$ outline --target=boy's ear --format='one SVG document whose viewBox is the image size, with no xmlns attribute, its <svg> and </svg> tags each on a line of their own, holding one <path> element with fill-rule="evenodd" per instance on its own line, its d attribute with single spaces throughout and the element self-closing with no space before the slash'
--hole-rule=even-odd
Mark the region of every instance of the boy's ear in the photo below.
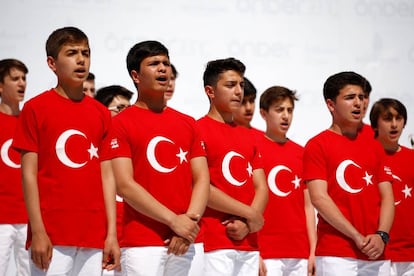
<svg viewBox="0 0 414 276">
<path fill-rule="evenodd" d="M 215 96 L 214 92 L 214 88 L 212 86 L 208 85 L 207 85 L 204 87 L 206 95 L 211 99 L 213 99 Z"/>
<path fill-rule="evenodd" d="M 137 71 L 136 70 L 132 70 L 130 73 L 130 75 L 134 83 L 137 84 L 140 82 L 139 75 Z"/>
<path fill-rule="evenodd" d="M 56 63 L 54 58 L 50 56 L 47 56 L 47 63 L 49 68 L 54 72 L 56 72 Z"/>
<path fill-rule="evenodd" d="M 335 104 L 333 100 L 329 99 L 326 100 L 326 104 L 328 108 L 328 110 L 332 113 L 335 109 Z"/>
<path fill-rule="evenodd" d="M 268 111 L 263 110 L 265 109 L 260 108 L 260 111 L 259 109 L 261 117 L 262 117 L 264 120 L 267 112 Z"/>
</svg>

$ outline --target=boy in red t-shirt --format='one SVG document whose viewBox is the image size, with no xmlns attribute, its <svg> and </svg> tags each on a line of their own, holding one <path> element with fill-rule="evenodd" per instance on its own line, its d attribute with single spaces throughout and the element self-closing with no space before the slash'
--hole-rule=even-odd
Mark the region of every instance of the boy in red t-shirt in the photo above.
<svg viewBox="0 0 414 276">
<path fill-rule="evenodd" d="M 210 195 L 207 209 L 202 221 L 205 251 L 205 275 L 257 275 L 259 271 L 259 256 L 256 232 L 262 228 L 264 221 L 262 215 L 268 199 L 268 194 L 265 177 L 254 135 L 249 129 L 235 124 L 233 120 L 233 112 L 240 108 L 243 97 L 244 75 L 245 67 L 243 63 L 233 58 L 213 60 L 208 63 L 203 76 L 205 92 L 210 100 L 210 108 L 207 115 L 197 121 L 205 146 L 210 174 Z"/>
<path fill-rule="evenodd" d="M 194 255 L 193 243 L 199 231 L 198 221 L 204 212 L 209 192 L 209 176 L 205 153 L 200 136 L 193 118 L 166 106 L 164 95 L 168 88 L 171 71 L 168 49 L 158 41 L 143 41 L 133 46 L 127 54 L 127 66 L 130 76 L 139 92 L 136 103 L 113 118 L 113 127 L 105 143 L 105 159 L 111 160 L 117 186 L 117 191 L 124 200 L 124 213 L 122 229 L 122 270 L 132 275 L 187 275 Z"/>
<path fill-rule="evenodd" d="M 309 197 L 309 193 L 302 179 L 303 147 L 288 138 L 287 133 L 291 125 L 295 105 L 294 103 L 297 99 L 296 92 L 281 86 L 272 86 L 262 93 L 260 97 L 260 113 L 266 124 L 266 132 L 259 138 L 258 142 L 269 189 L 269 200 L 264 214 L 265 224 L 259 234 L 259 244 L 261 256 L 264 260 L 268 275 L 313 275 L 315 262 L 314 253 L 316 242 L 315 211 Z"/>
<path fill-rule="evenodd" d="M 2 59 L 0 63 L 0 119 L 2 126 L 0 133 L 0 145 L 1 149 L 0 168 L 0 208 L 2 211 L 0 215 L 0 275 L 4 276 L 8 268 L 10 258 L 13 251 L 15 259 L 17 275 L 30 275 L 29 262 L 27 251 L 25 249 L 25 245 L 27 233 L 27 214 L 24 203 L 22 187 L 21 183 L 20 156 L 19 152 L 11 147 L 12 139 L 20 112 L 19 104 L 23 99 L 26 87 L 26 75 L 28 71 L 27 67 L 21 61 L 14 59 Z"/>
<path fill-rule="evenodd" d="M 89 73 L 90 59 L 90 50 L 87 36 L 76 27 L 65 27 L 56 30 L 50 35 L 46 43 L 47 61 L 49 68 L 57 75 L 57 86 L 38 95 L 25 103 L 21 113 L 14 137 L 13 146 L 21 151 L 21 156 L 24 196 L 29 218 L 29 229 L 27 245 L 31 252 L 31 275 L 101 275 L 102 268 L 111 269 L 119 265 L 119 249 L 116 237 L 115 204 L 115 188 L 102 181 L 101 172 L 101 163 L 98 150 L 109 128 L 111 121 L 110 113 L 103 105 L 83 93 L 83 83 Z"/>
<path fill-rule="evenodd" d="M 305 147 L 303 169 L 303 179 L 307 184 L 312 203 L 318 211 L 318 233 L 316 249 L 316 274 L 349 275 L 389 275 L 390 262 L 384 259 L 383 253 L 394 216 L 394 202 L 390 178 L 384 171 L 384 152 L 379 143 L 367 135 L 361 135 L 359 131 L 364 113 L 364 88 L 367 82 L 365 78 L 354 72 L 340 72 L 329 77 L 324 84 L 323 94 L 328 108 L 332 116 L 332 123 L 330 127 L 309 140 Z"/>
<path fill-rule="evenodd" d="M 406 108 L 401 102 L 396 99 L 390 98 L 382 98 L 373 104 L 370 114 L 371 125 L 375 133 L 375 137 L 382 145 L 386 153 L 387 172 L 393 176 L 393 189 L 395 201 L 395 216 L 393 225 L 390 232 L 390 239 L 389 243 L 386 247 L 385 254 L 387 258 L 391 260 L 391 275 L 414 275 L 414 201 L 413 192 L 414 182 L 414 172 L 413 168 L 414 160 L 414 150 L 403 146 L 399 144 L 399 140 L 407 121 L 407 112 Z"/>
</svg>

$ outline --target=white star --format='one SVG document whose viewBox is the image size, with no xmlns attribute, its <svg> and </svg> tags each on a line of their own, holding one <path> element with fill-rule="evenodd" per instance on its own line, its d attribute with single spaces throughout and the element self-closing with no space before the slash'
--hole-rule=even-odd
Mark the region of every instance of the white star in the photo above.
<svg viewBox="0 0 414 276">
<path fill-rule="evenodd" d="M 249 177 L 252 176 L 253 172 L 252 167 L 250 163 L 251 162 L 248 162 L 248 166 L 247 169 L 246 169 L 249 175 Z"/>
<path fill-rule="evenodd" d="M 296 175 L 295 174 L 295 179 L 290 182 L 294 184 L 294 188 L 297 189 L 300 187 L 301 178 L 300 178 Z"/>
<path fill-rule="evenodd" d="M 183 151 L 181 147 L 180 149 L 180 151 L 177 155 L 176 153 L 177 158 L 178 156 L 180 160 L 180 164 L 184 163 L 183 162 L 183 161 L 188 162 L 186 156 L 188 152 Z"/>
<path fill-rule="evenodd" d="M 411 197 L 411 195 L 412 187 L 409 188 L 406 184 L 405 187 L 402 191 L 404 193 L 405 197 L 405 200 L 407 197 Z"/>
<path fill-rule="evenodd" d="M 88 151 L 90 155 L 90 159 L 91 161 L 93 157 L 99 158 L 97 151 L 98 153 L 98 148 L 93 145 L 93 143 L 91 143 L 90 148 L 86 151 Z"/>
<path fill-rule="evenodd" d="M 372 179 L 373 176 L 368 174 L 369 173 L 365 172 L 365 176 L 363 178 L 366 182 L 367 187 L 370 183 L 371 185 L 373 184 Z"/>
</svg>

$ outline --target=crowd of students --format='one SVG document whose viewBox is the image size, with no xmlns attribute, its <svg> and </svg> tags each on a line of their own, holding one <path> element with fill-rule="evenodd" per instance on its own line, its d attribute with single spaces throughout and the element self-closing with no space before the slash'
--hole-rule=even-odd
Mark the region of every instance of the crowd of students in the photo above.
<svg viewBox="0 0 414 276">
<path fill-rule="evenodd" d="M 26 86 L 27 67 L 17 59 L 0 60 L 0 114 L 3 124 L 1 132 L 0 193 L 0 275 L 5 275 L 12 249 L 15 255 L 17 275 L 262 275 L 414 275 L 414 227 L 412 189 L 414 182 L 414 151 L 399 144 L 399 139 L 407 120 L 407 109 L 398 99 L 384 98 L 375 102 L 369 114 L 371 125 L 363 124 L 372 88 L 368 80 L 352 70 L 335 73 L 326 79 L 323 90 L 326 105 L 332 117 L 332 124 L 308 141 L 304 148 L 287 137 L 291 125 L 297 96 L 295 91 L 283 86 L 271 86 L 260 95 L 260 114 L 267 126 L 263 132 L 250 125 L 255 108 L 256 88 L 244 74 L 246 68 L 242 61 L 232 57 L 208 61 L 203 76 L 204 92 L 210 103 L 208 114 L 197 120 L 168 106 L 168 101 L 174 94 L 177 69 L 171 64 L 168 49 L 158 41 L 143 41 L 131 46 L 126 59 L 126 67 L 137 92 L 137 101 L 131 105 L 132 91 L 118 85 L 103 87 L 95 91 L 94 75 L 90 73 L 90 49 L 87 35 L 75 27 L 63 27 L 52 32 L 46 43 L 47 65 L 57 76 L 57 85 L 28 100 L 20 110 Z"/>
</svg>

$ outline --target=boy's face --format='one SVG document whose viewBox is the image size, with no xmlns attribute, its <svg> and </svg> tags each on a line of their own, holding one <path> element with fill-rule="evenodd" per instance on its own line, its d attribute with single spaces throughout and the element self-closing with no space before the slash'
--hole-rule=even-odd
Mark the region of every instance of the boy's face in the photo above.
<svg viewBox="0 0 414 276">
<path fill-rule="evenodd" d="M 26 87 L 26 74 L 22 71 L 16 68 L 10 68 L 9 74 L 5 75 L 3 82 L 0 82 L 0 94 L 2 102 L 13 103 L 17 103 L 23 100 Z"/>
<path fill-rule="evenodd" d="M 241 105 L 240 108 L 233 112 L 233 117 L 236 124 L 246 127 L 250 128 L 250 122 L 252 121 L 255 109 L 255 95 L 250 95 L 244 97 Z"/>
<path fill-rule="evenodd" d="M 111 115 L 112 117 L 116 115 L 125 109 L 130 106 L 130 102 L 128 99 L 121 95 L 116 95 L 108 106 L 109 111 L 110 109 Z"/>
<path fill-rule="evenodd" d="M 293 117 L 293 113 L 294 107 L 292 101 L 288 98 L 286 98 L 275 102 L 270 105 L 268 111 L 261 109 L 260 113 L 261 113 L 262 117 L 266 123 L 266 131 L 277 135 L 278 136 L 285 138 L 288 130 L 289 130 Z"/>
<path fill-rule="evenodd" d="M 347 85 L 340 90 L 335 102 L 329 99 L 327 101 L 328 108 L 332 114 L 335 121 L 342 126 L 351 125 L 355 125 L 359 126 L 362 120 L 364 113 L 364 93 L 361 87 L 357 85 Z"/>
<path fill-rule="evenodd" d="M 63 45 L 58 54 L 57 60 L 49 56 L 48 59 L 48 64 L 50 68 L 54 71 L 57 76 L 60 83 L 71 86 L 82 86 L 87 77 L 89 72 L 90 62 L 90 50 L 87 41 L 83 41 L 85 42 L 67 44 Z"/>
<path fill-rule="evenodd" d="M 131 73 L 132 78 L 138 87 L 139 94 L 150 92 L 151 93 L 155 91 L 162 93 L 163 98 L 170 82 L 171 70 L 170 62 L 168 57 L 164 55 L 157 55 L 155 56 L 151 56 L 143 59 L 140 65 L 140 71 L 136 72 L 134 69 Z"/>
<path fill-rule="evenodd" d="M 382 143 L 389 144 L 398 144 L 398 141 L 402 133 L 404 126 L 404 118 L 393 108 L 391 107 L 388 109 L 378 117 L 377 128 L 378 134 L 378 138 Z"/>
<path fill-rule="evenodd" d="M 93 80 L 87 80 L 83 82 L 83 94 L 84 92 L 87 96 L 94 97 L 95 95 L 95 81 Z"/>
<path fill-rule="evenodd" d="M 217 83 L 214 87 L 210 86 L 206 86 L 206 91 L 210 97 L 211 101 L 219 112 L 223 112 L 232 113 L 236 111 L 240 108 L 243 97 L 244 79 L 242 75 L 237 72 L 232 70 L 228 70 L 220 74 Z"/>
<path fill-rule="evenodd" d="M 175 83 L 176 77 L 172 72 L 171 75 L 169 83 L 167 90 L 164 95 L 166 101 L 170 100 L 172 97 L 174 93 L 175 87 Z"/>
</svg>

